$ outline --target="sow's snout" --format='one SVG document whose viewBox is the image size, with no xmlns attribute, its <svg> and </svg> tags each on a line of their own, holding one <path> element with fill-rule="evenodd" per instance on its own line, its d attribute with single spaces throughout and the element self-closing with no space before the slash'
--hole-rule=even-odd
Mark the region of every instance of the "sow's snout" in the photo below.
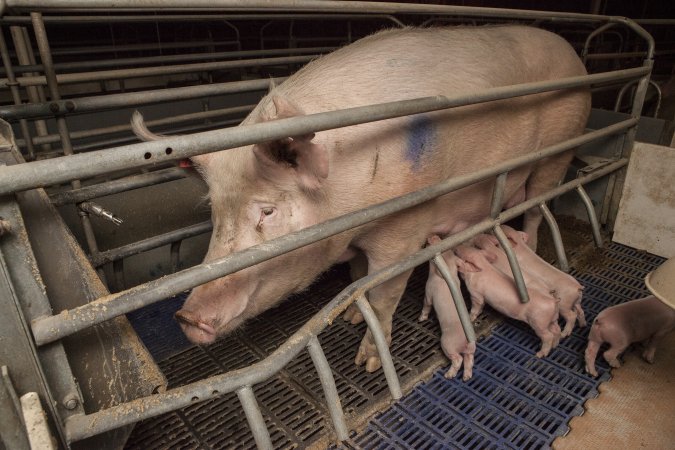
<svg viewBox="0 0 675 450">
<path fill-rule="evenodd" d="M 209 325 L 192 312 L 181 309 L 175 313 L 174 317 L 179 323 L 184 333 L 190 342 L 197 344 L 209 344 L 214 342 L 217 336 L 216 331 L 213 326 Z"/>
</svg>

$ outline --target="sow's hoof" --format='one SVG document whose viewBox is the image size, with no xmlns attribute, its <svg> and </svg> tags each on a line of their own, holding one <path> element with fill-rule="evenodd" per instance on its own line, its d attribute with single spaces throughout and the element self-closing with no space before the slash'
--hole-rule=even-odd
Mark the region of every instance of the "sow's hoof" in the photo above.
<svg viewBox="0 0 675 450">
<path fill-rule="evenodd" d="M 365 362 L 365 368 L 367 372 L 372 373 L 376 371 L 381 368 L 382 364 L 376 349 L 374 345 L 362 342 L 357 353 L 355 360 L 356 365 L 359 366 L 363 365 Z M 364 337 L 364 342 L 366 339 Z"/>
<path fill-rule="evenodd" d="M 364 319 L 360 311 L 356 305 L 353 304 L 348 307 L 343 316 L 343 320 L 349 322 L 353 325 L 356 325 L 364 321 Z"/>
</svg>

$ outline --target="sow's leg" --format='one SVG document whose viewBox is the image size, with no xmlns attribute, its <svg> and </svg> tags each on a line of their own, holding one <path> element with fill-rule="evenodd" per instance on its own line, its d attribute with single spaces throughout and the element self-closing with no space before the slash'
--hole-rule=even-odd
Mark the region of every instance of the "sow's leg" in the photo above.
<svg viewBox="0 0 675 450">
<path fill-rule="evenodd" d="M 368 262 L 366 257 L 362 252 L 358 252 L 356 256 L 349 261 L 350 269 L 350 275 L 352 282 L 357 280 L 367 275 L 368 271 Z M 354 325 L 361 323 L 364 319 L 355 303 L 354 303 L 348 307 L 343 316 L 344 320 Z"/>
<path fill-rule="evenodd" d="M 526 198 L 530 199 L 548 191 L 560 184 L 566 172 L 568 166 L 573 156 L 573 152 L 567 152 L 539 161 L 527 181 L 526 190 Z M 536 252 L 537 244 L 537 232 L 543 218 L 542 214 L 537 206 L 525 212 L 524 217 L 523 231 L 529 235 L 528 245 Z"/>
</svg>

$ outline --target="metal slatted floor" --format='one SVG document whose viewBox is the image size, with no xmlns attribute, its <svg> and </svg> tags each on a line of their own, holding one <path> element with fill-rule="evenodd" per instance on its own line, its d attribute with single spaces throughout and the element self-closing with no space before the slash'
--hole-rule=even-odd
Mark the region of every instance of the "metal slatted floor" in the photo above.
<svg viewBox="0 0 675 450">
<path fill-rule="evenodd" d="M 555 437 L 567 432 L 568 419 L 583 412 L 582 403 L 597 394 L 598 384 L 608 377 L 607 366 L 599 361 L 600 379 L 592 379 L 583 373 L 583 355 L 588 329 L 577 329 L 543 361 L 533 356 L 540 342 L 524 324 L 509 320 L 500 324 L 493 314 L 483 315 L 477 329 L 479 342 L 472 381 L 445 380 L 442 375 L 446 369 L 434 370 L 447 362 L 439 346 L 440 331 L 436 320 L 417 323 L 426 279 L 425 266 L 414 273 L 395 316 L 392 355 L 405 392 L 413 390 L 390 408 L 390 396 L 382 371 L 370 375 L 354 365 L 353 358 L 365 328 L 338 320 L 319 337 L 331 367 L 350 429 L 362 429 L 343 445 L 348 448 L 548 448 Z M 168 379 L 171 388 L 248 365 L 267 356 L 349 282 L 347 267 L 339 266 L 327 274 L 307 292 L 290 299 L 247 324 L 244 328 L 209 347 L 190 346 L 171 317 L 185 299 L 172 299 L 132 313 L 129 317 Z M 275 448 L 328 447 L 333 435 L 318 378 L 307 353 L 301 353 L 276 377 L 254 388 Z M 127 449 L 203 448 L 254 448 L 253 439 L 234 393 L 138 423 L 127 444 Z M 605 307 L 646 294 L 641 279 L 660 263 L 661 259 L 614 243 L 595 251 L 594 264 L 572 272 L 585 286 L 583 305 L 589 322 Z M 569 251 L 573 267 L 580 250 Z M 415 384 L 427 378 L 427 382 L 412 389 Z M 370 422 L 364 422 L 381 410 Z"/>
</svg>

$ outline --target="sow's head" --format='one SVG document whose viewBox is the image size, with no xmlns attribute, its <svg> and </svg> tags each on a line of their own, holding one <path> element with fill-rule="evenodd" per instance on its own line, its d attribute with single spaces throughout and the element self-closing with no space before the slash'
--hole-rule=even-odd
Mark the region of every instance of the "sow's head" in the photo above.
<svg viewBox="0 0 675 450">
<path fill-rule="evenodd" d="M 325 216 L 326 205 L 322 204 L 323 194 L 329 171 L 329 154 L 313 133 L 194 157 L 193 161 L 207 182 L 212 210 L 213 233 L 204 263 L 209 263 L 236 252 L 317 223 Z M 194 288 L 184 305 L 175 315 L 188 339 L 193 343 L 204 344 L 212 343 L 219 336 L 232 330 L 245 321 L 272 306 L 283 298 L 308 286 L 314 278 L 332 263 L 325 258 L 331 244 L 327 241 L 320 241 Z M 243 123 L 247 124 L 304 115 L 300 109 L 282 96 L 267 96 Z"/>
</svg>

